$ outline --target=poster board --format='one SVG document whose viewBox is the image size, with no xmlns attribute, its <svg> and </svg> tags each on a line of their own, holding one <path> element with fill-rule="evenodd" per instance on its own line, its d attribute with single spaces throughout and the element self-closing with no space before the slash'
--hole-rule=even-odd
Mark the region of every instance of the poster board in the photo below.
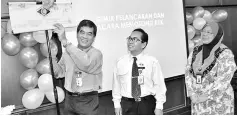
<svg viewBox="0 0 237 116">
<path fill-rule="evenodd" d="M 56 3 L 48 10 L 43 8 L 41 4 L 36 4 L 36 2 L 9 2 L 9 12 L 11 23 L 12 29 L 14 34 L 25 32 L 29 32 L 43 30 L 47 30 L 56 28 L 52 25 L 56 23 L 60 23 L 65 27 L 71 27 L 76 26 L 76 25 L 72 16 L 72 4 L 70 3 L 65 3 L 59 2 L 61 3 Z"/>
</svg>

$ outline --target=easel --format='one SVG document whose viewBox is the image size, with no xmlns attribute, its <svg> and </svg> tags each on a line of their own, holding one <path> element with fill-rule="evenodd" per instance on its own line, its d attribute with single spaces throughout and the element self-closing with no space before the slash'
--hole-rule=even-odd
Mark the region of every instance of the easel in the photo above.
<svg viewBox="0 0 237 116">
<path fill-rule="evenodd" d="M 49 35 L 47 30 L 45 30 L 46 36 L 47 45 L 48 49 L 49 56 L 50 68 L 53 81 L 53 90 L 56 103 L 57 115 L 60 115 L 60 111 L 58 101 L 58 95 L 55 83 L 56 83 L 56 79 L 55 78 L 53 66 L 51 52 L 50 48 L 51 48 L 49 39 Z"/>
<path fill-rule="evenodd" d="M 60 115 L 60 112 L 58 100 L 58 95 L 56 85 L 55 86 L 56 81 L 54 73 L 53 65 L 52 60 L 51 51 L 50 47 L 51 48 L 49 39 L 49 35 L 47 30 L 45 30 L 46 36 L 46 40 L 48 49 L 49 57 L 50 67 L 53 83 L 53 90 L 56 103 L 57 115 Z M 54 1 L 55 3 L 55 0 Z M 41 3 L 42 5 L 42 2 Z"/>
</svg>

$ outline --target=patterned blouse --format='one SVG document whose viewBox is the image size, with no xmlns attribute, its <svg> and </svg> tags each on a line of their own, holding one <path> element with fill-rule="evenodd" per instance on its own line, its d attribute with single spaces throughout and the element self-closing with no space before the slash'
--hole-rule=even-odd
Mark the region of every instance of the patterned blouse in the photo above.
<svg viewBox="0 0 237 116">
<path fill-rule="evenodd" d="M 187 91 L 187 96 L 190 97 L 194 95 L 198 96 L 203 94 L 208 95 L 208 100 L 207 100 L 203 102 L 195 103 L 192 101 L 191 107 L 192 111 L 192 115 L 224 115 L 228 114 L 233 115 L 234 113 L 234 94 L 233 89 L 230 83 L 231 80 L 236 69 L 236 65 L 234 60 L 234 56 L 230 49 L 223 47 L 225 45 L 221 45 L 221 47 L 215 53 L 215 59 L 206 69 L 203 73 L 201 81 L 201 83 L 197 83 L 197 78 L 195 73 L 193 70 L 192 65 L 196 55 L 200 46 L 195 47 L 193 51 L 190 55 L 188 59 L 188 63 L 186 67 L 185 76 L 185 80 Z"/>
</svg>

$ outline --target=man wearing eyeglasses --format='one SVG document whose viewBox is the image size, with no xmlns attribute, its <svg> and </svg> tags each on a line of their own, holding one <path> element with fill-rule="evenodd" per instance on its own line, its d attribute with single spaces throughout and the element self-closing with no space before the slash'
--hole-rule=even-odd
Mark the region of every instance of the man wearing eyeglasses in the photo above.
<svg viewBox="0 0 237 116">
<path fill-rule="evenodd" d="M 166 101 L 166 87 L 159 63 L 157 59 L 144 53 L 144 49 L 145 49 L 148 43 L 148 35 L 143 29 L 139 28 L 132 31 L 131 35 L 127 39 L 127 45 L 129 54 L 125 55 L 118 60 L 115 67 L 114 71 L 113 80 L 113 88 L 112 93 L 115 110 L 115 115 L 153 115 L 151 114 L 162 115 L 163 113 L 163 105 Z"/>
</svg>

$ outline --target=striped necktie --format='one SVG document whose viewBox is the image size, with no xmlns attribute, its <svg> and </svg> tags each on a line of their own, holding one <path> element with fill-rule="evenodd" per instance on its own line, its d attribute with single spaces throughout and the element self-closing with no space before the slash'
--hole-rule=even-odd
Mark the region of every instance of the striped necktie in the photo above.
<svg viewBox="0 0 237 116">
<path fill-rule="evenodd" d="M 133 60 L 132 73 L 132 97 L 135 98 L 135 99 L 140 97 L 141 93 L 141 89 L 139 84 L 138 83 L 138 76 L 139 76 L 137 63 L 136 62 L 137 58 L 135 57 L 133 57 L 134 61 Z"/>
</svg>

